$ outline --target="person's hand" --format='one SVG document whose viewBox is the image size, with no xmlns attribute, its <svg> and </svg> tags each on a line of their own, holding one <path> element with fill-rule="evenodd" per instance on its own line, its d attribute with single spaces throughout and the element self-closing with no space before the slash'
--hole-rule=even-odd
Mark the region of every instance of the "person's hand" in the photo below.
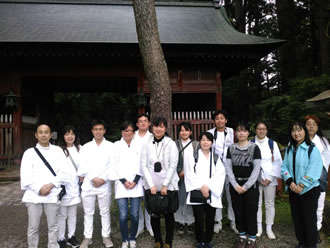
<svg viewBox="0 0 330 248">
<path fill-rule="evenodd" d="M 131 182 L 127 181 L 124 183 L 124 185 L 126 189 L 130 189 L 130 186 Z"/>
<path fill-rule="evenodd" d="M 94 178 L 92 181 L 93 186 L 97 188 L 104 184 L 105 184 L 105 180 L 104 180 L 101 178 Z"/>
<path fill-rule="evenodd" d="M 184 171 L 182 171 L 179 173 L 179 177 L 182 178 L 184 177 Z"/>
<path fill-rule="evenodd" d="M 205 198 L 208 198 L 209 196 L 209 189 L 207 185 L 203 185 L 200 190 Z"/>
<path fill-rule="evenodd" d="M 261 184 L 264 186 L 268 186 L 270 183 L 271 182 L 267 179 L 263 180 L 262 179 Z"/>
<path fill-rule="evenodd" d="M 84 177 L 79 177 L 79 183 L 81 183 L 82 184 L 84 180 Z"/>
<path fill-rule="evenodd" d="M 157 193 L 157 189 L 154 185 L 154 187 L 151 187 L 150 190 L 151 194 L 155 195 Z"/>
<path fill-rule="evenodd" d="M 162 186 L 161 191 L 161 195 L 167 195 L 167 187 L 166 186 Z"/>
<path fill-rule="evenodd" d="M 298 186 L 293 182 L 290 184 L 290 190 L 297 194 L 300 194 L 302 190 L 302 188 Z"/>
<path fill-rule="evenodd" d="M 238 185 L 234 187 L 234 188 L 238 194 L 244 194 L 246 192 L 246 188 L 245 190 L 242 186 Z"/>
<path fill-rule="evenodd" d="M 136 185 L 137 184 L 133 181 L 134 182 L 129 182 L 129 188 L 127 189 L 133 189 Z"/>
<path fill-rule="evenodd" d="M 39 191 L 39 194 L 43 196 L 45 196 L 49 194 L 54 186 L 54 185 L 50 183 L 51 184 L 47 184 L 43 185 Z"/>
</svg>

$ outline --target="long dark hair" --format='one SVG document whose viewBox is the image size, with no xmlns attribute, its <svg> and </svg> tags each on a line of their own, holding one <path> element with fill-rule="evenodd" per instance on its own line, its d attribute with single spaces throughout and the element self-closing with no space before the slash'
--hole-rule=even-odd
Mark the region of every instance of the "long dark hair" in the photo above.
<svg viewBox="0 0 330 248">
<path fill-rule="evenodd" d="M 59 142 L 59 146 L 63 149 L 63 151 L 67 158 L 69 155 L 69 151 L 68 151 L 66 143 L 64 139 L 64 135 L 68 132 L 72 131 L 75 135 L 75 140 L 73 146 L 77 149 L 78 153 L 80 149 L 80 143 L 79 139 L 77 135 L 76 129 L 71 125 L 65 125 L 63 129 L 61 134 Z"/>
<path fill-rule="evenodd" d="M 187 122 L 181 122 L 178 126 L 178 134 L 180 133 L 182 126 L 185 130 L 192 131 L 192 127 L 191 123 Z M 192 139 L 192 135 L 190 135 L 189 138 Z"/>
<path fill-rule="evenodd" d="M 314 120 L 316 122 L 318 129 L 318 131 L 316 133 L 320 138 L 325 147 L 328 145 L 325 142 L 325 138 L 327 141 L 327 139 L 324 135 L 322 130 L 321 123 L 320 119 L 318 118 L 319 117 L 313 114 L 310 114 L 304 117 L 305 123 L 306 126 L 307 121 L 310 119 Z"/>
<path fill-rule="evenodd" d="M 310 140 L 306 126 L 301 122 L 300 121 L 296 121 L 292 123 L 289 126 L 288 132 L 289 136 L 289 145 L 287 151 L 287 152 L 294 147 L 296 147 L 297 143 L 298 142 L 294 139 L 293 138 L 291 133 L 294 128 L 295 127 L 296 127 L 300 128 L 304 130 L 305 134 L 304 142 L 309 146 L 312 144 L 311 140 Z"/>
</svg>

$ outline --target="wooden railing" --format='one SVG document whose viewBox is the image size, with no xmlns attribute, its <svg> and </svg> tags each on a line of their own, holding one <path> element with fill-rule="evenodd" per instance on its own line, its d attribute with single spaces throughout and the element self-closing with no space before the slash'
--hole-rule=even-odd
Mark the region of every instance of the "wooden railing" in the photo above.
<svg viewBox="0 0 330 248">
<path fill-rule="evenodd" d="M 2 167 L 5 165 L 9 165 L 13 163 L 13 131 L 14 127 L 13 118 L 11 114 L 0 114 L 0 167 Z"/>
<path fill-rule="evenodd" d="M 187 112 L 181 111 L 183 112 L 173 112 L 172 114 L 173 136 L 174 140 L 178 139 L 179 135 L 179 132 L 178 127 L 181 122 L 189 122 L 192 126 L 192 132 L 193 140 L 198 140 L 198 138 L 201 133 L 213 128 L 214 124 L 214 120 L 213 122 L 212 117 L 213 112 L 211 111 L 185 111 Z"/>
</svg>

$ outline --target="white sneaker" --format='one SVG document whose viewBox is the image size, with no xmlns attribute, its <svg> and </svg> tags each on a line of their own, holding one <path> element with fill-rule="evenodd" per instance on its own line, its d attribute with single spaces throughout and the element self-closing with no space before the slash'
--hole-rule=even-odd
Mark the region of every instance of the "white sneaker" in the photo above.
<svg viewBox="0 0 330 248">
<path fill-rule="evenodd" d="M 136 241 L 135 240 L 132 240 L 129 242 L 130 248 L 136 248 Z"/>
<path fill-rule="evenodd" d="M 129 246 L 128 241 L 124 241 L 123 243 L 122 241 L 122 244 L 121 248 L 128 248 Z"/>
<path fill-rule="evenodd" d="M 214 233 L 219 233 L 220 230 L 222 230 L 222 222 L 215 222 L 214 229 Z"/>
<path fill-rule="evenodd" d="M 110 237 L 103 237 L 103 243 L 105 246 L 107 248 L 113 247 L 113 242 L 112 242 Z"/>
<path fill-rule="evenodd" d="M 259 228 L 258 229 L 258 233 L 257 231 L 256 237 L 261 237 L 263 230 Z"/>
<path fill-rule="evenodd" d="M 268 230 L 266 231 L 268 238 L 269 239 L 276 239 L 276 237 L 272 230 Z"/>
<path fill-rule="evenodd" d="M 80 246 L 80 248 L 88 248 L 88 246 L 92 244 L 92 239 L 86 238 L 84 238 Z"/>
<path fill-rule="evenodd" d="M 151 237 L 154 237 L 154 234 L 152 229 L 148 229 L 148 231 Z"/>
<path fill-rule="evenodd" d="M 237 231 L 236 225 L 234 221 L 232 221 L 230 226 L 231 228 L 235 233 L 235 234 L 239 234 L 238 229 Z"/>
<path fill-rule="evenodd" d="M 139 230 L 138 230 L 136 235 L 135 238 L 136 238 L 145 231 L 144 230 L 143 228 Z"/>
</svg>

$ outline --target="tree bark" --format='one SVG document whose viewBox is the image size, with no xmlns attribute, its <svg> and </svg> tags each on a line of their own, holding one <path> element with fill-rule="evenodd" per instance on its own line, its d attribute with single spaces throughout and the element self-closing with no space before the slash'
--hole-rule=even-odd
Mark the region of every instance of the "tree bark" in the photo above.
<svg viewBox="0 0 330 248">
<path fill-rule="evenodd" d="M 150 88 L 150 103 L 151 117 L 161 116 L 167 119 L 169 125 L 167 130 L 170 135 L 172 134 L 171 121 L 171 114 L 172 98 L 171 89 L 167 65 L 165 59 L 161 45 L 158 31 L 158 27 L 154 0 L 134 0 L 133 3 L 136 27 L 140 51 L 143 63 L 145 75 L 148 81 Z"/>
</svg>

